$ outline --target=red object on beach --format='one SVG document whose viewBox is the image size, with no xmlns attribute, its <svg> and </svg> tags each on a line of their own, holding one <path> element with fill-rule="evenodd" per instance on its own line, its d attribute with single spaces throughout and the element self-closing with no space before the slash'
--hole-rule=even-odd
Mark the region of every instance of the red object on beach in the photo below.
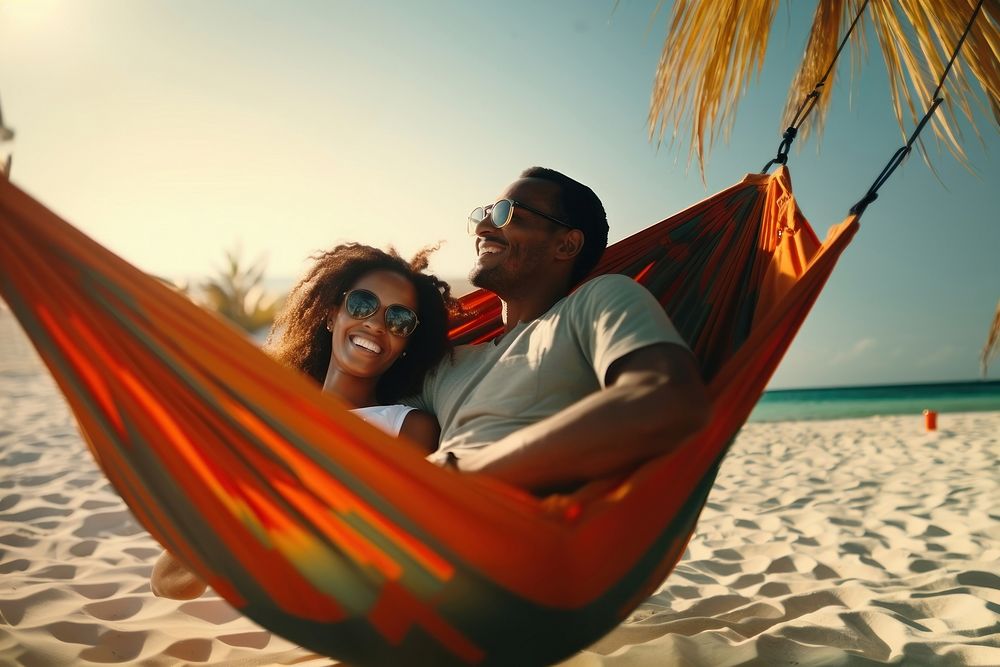
<svg viewBox="0 0 1000 667">
<path fill-rule="evenodd" d="M 924 409 L 923 413 L 925 420 L 925 426 L 927 431 L 937 431 L 937 412 L 929 409 Z"/>
</svg>

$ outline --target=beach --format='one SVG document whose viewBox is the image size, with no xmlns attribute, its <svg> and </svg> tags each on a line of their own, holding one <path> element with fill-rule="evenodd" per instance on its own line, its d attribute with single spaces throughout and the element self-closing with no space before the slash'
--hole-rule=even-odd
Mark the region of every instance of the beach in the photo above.
<svg viewBox="0 0 1000 667">
<path fill-rule="evenodd" d="M 937 432 L 926 432 L 921 414 L 826 421 L 791 421 L 747 424 L 728 455 L 683 560 L 660 588 L 609 635 L 564 663 L 562 667 L 697 665 L 1000 665 L 1000 412 L 941 413 Z M 0 312 L 0 666 L 111 665 L 325 665 L 334 663 L 280 639 L 241 616 L 212 592 L 187 603 L 152 596 L 147 577 L 161 549 L 133 518 L 93 462 L 56 386 L 8 312 Z"/>
</svg>

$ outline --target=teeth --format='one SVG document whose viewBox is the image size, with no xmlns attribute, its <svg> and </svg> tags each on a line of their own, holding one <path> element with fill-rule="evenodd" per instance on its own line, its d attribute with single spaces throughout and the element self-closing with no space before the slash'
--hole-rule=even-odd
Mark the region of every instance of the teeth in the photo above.
<svg viewBox="0 0 1000 667">
<path fill-rule="evenodd" d="M 357 336 L 351 336 L 350 341 L 354 344 L 377 354 L 381 353 L 381 347 L 371 340 Z"/>
<path fill-rule="evenodd" d="M 479 255 L 492 254 L 497 254 L 502 251 L 502 247 L 495 245 L 491 245 L 484 244 L 480 246 Z"/>
</svg>

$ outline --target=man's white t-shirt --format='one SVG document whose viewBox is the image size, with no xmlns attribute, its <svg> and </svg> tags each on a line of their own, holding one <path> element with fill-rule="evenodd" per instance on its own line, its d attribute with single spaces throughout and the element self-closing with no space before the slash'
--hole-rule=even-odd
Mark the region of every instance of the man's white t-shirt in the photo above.
<svg viewBox="0 0 1000 667">
<path fill-rule="evenodd" d="M 535 321 L 519 323 L 497 342 L 458 347 L 452 360 L 445 360 L 427 377 L 421 395 L 405 402 L 435 415 L 442 428 L 440 448 L 428 459 L 441 464 L 451 452 L 460 460 L 465 452 L 486 447 L 510 434 L 554 414 L 604 387 L 607 371 L 615 361 L 636 350 L 659 343 L 686 344 L 657 301 L 644 287 L 622 275 L 605 275 L 586 282 Z"/>
</svg>

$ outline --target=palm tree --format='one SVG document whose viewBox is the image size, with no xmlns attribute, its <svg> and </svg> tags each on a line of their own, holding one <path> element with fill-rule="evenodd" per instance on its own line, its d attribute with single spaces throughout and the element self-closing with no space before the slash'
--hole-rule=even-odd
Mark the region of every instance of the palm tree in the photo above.
<svg viewBox="0 0 1000 667">
<path fill-rule="evenodd" d="M 203 307 L 218 313 L 243 330 L 251 334 L 255 333 L 272 323 L 281 304 L 281 300 L 269 296 L 264 289 L 263 282 L 266 263 L 262 258 L 248 266 L 244 266 L 240 257 L 241 250 L 226 251 L 226 266 L 214 277 L 202 282 L 199 286 L 200 295 L 199 300 Z"/>
<path fill-rule="evenodd" d="M 678 137 L 681 126 L 690 120 L 690 156 L 696 156 L 702 173 L 707 152 L 718 135 L 728 136 L 740 98 L 752 78 L 761 71 L 778 0 L 675 0 L 667 35 L 656 74 L 648 119 L 650 138 Z M 847 27 L 864 7 L 863 19 L 851 36 L 852 61 L 856 67 L 867 53 L 865 26 L 871 23 L 886 65 L 895 114 L 905 137 L 927 109 L 938 80 L 976 8 L 978 0 L 817 0 L 813 23 L 799 70 L 789 92 L 783 126 L 787 126 L 802 102 L 830 65 Z M 1000 0 L 985 0 L 944 89 L 944 104 L 932 121 L 935 134 L 961 162 L 965 160 L 957 129 L 956 109 L 960 110 L 978 134 L 973 115 L 974 106 L 986 107 L 974 86 L 985 96 L 995 121 L 1000 123 L 1000 29 Z M 833 79 L 820 89 L 812 125 L 804 125 L 800 138 L 812 128 L 819 134 L 830 100 Z"/>
</svg>

